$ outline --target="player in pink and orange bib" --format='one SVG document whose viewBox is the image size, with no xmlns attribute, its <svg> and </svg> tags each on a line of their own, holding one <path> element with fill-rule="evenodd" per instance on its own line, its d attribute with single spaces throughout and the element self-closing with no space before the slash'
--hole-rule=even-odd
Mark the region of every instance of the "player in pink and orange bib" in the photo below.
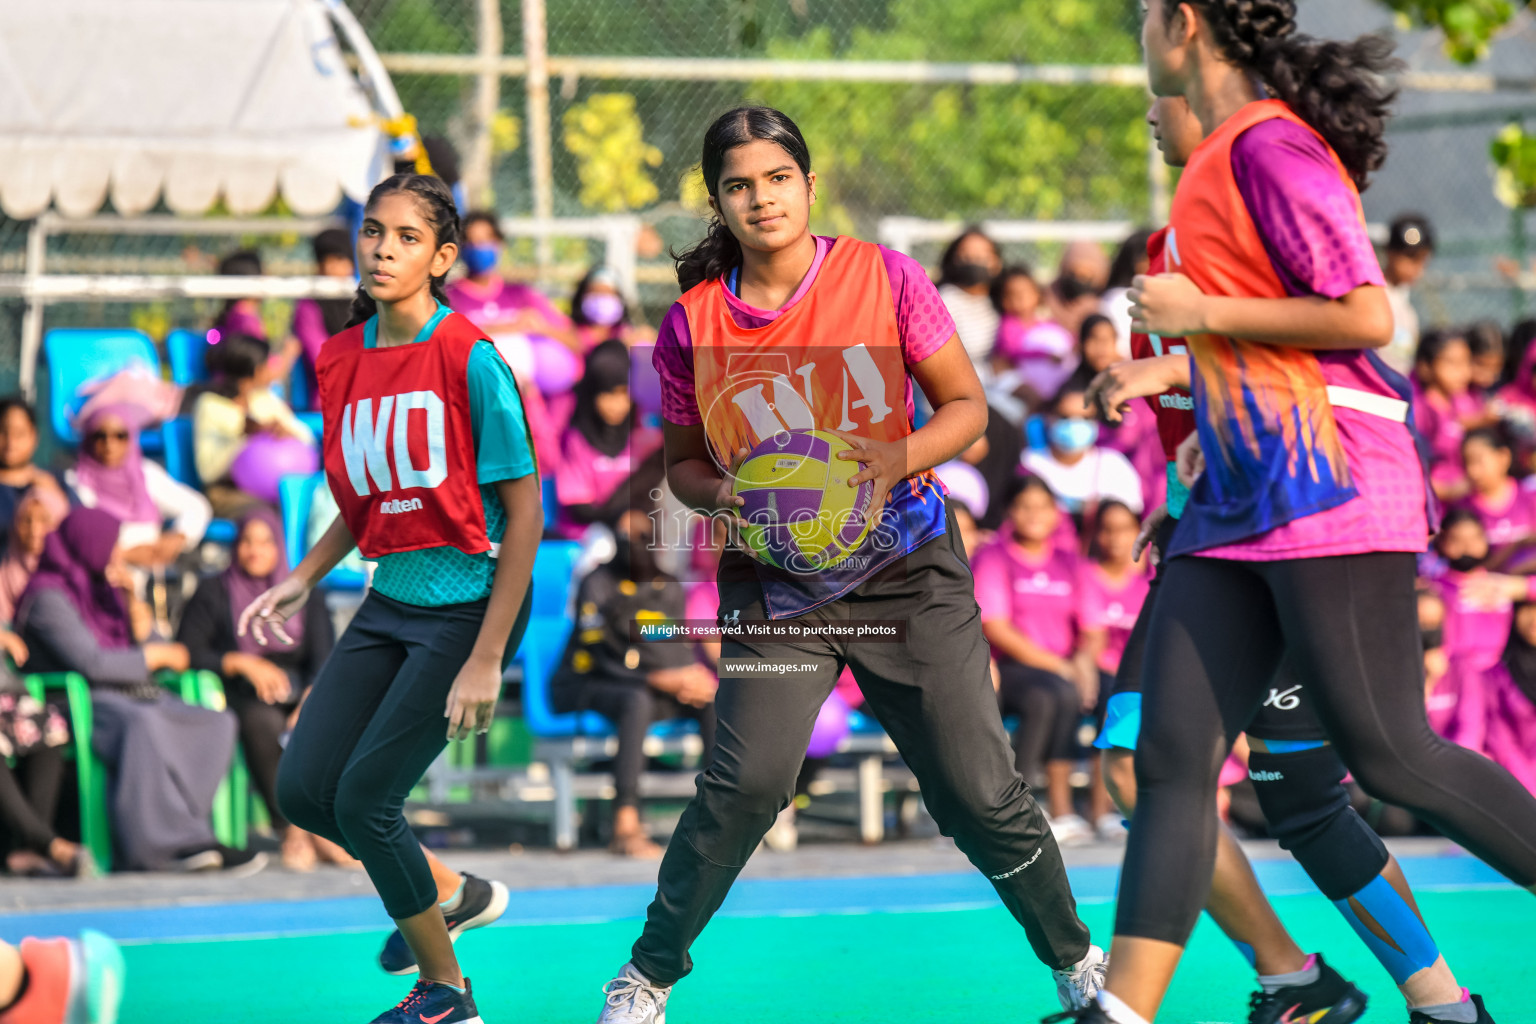
<svg viewBox="0 0 1536 1024">
<path fill-rule="evenodd" d="M 1260 707 L 1283 654 L 1289 657 L 1343 761 L 1367 789 L 1426 818 L 1522 886 L 1536 887 L 1536 800 L 1497 765 L 1435 737 L 1425 719 L 1414 578 L 1430 527 L 1427 484 L 1418 460 L 1407 383 L 1370 351 L 1391 341 L 1391 314 L 1378 273 L 1366 265 L 1333 281 L 1318 271 L 1350 267 L 1354 251 L 1369 251 L 1356 190 L 1385 157 L 1383 130 L 1390 95 L 1380 83 L 1389 63 L 1383 41 L 1321 42 L 1297 34 L 1293 0 L 1149 0 L 1141 38 L 1154 94 L 1185 97 L 1205 136 L 1188 161 L 1173 203 L 1166 245 L 1169 274 L 1138 279 L 1131 293 L 1134 328 L 1187 341 L 1198 444 L 1205 461 L 1167 551 L 1166 577 L 1149 625 L 1141 737 L 1136 756 L 1138 804 L 1124 866 L 1109 980 L 1096 1005 L 1076 1015 L 1085 1024 L 1143 1024 L 1156 1014 L 1209 888 L 1218 835 L 1211 809 L 1223 755 Z M 1329 229 L 1300 276 L 1286 254 L 1292 235 L 1262 229 L 1267 203 L 1282 204 L 1284 226 L 1314 218 Z M 1410 1014 L 1417 1021 L 1486 1021 L 1480 1001 L 1459 990 Z M 1284 156 L 1306 154 L 1319 188 L 1294 196 L 1276 179 Z M 1291 1007 L 1275 1006 L 1272 1021 L 1290 1015 Z"/>
<path fill-rule="evenodd" d="M 781 112 L 759 107 L 734 110 L 718 118 L 705 134 L 701 169 L 716 218 L 704 240 L 677 259 L 682 298 L 664 318 L 653 360 L 661 376 L 667 478 L 676 497 L 699 513 L 737 520 L 731 473 L 749 448 L 786 430 L 820 428 L 841 432 L 861 466 L 848 485 L 873 484 L 874 526 L 860 548 L 823 572 L 797 575 L 753 560 L 738 546 L 726 549 L 718 566 L 719 621 L 743 626 L 721 641 L 717 744 L 660 865 L 658 891 L 630 960 L 605 988 L 604 1024 L 662 1024 L 672 986 L 692 969 L 689 949 L 725 897 L 740 870 L 789 800 L 819 712 L 845 665 L 851 668 L 866 703 L 914 769 L 938 826 L 989 879 L 1022 928 L 1037 958 L 1054 971 L 1061 1004 L 1080 1007 L 1097 989 L 1103 963 L 1076 911 L 1058 848 L 1043 814 L 1016 770 L 997 708 L 973 582 L 952 513 L 932 468 L 958 456 L 985 431 L 985 404 L 980 382 L 935 289 L 913 260 L 857 239 L 817 237 L 807 226 L 816 182 L 801 132 Z M 863 643 L 827 636 L 795 642 L 754 637 L 745 625 L 784 620 L 819 630 L 868 619 L 901 621 L 905 642 Z M 936 410 L 924 427 L 913 429 L 911 379 Z"/>
</svg>

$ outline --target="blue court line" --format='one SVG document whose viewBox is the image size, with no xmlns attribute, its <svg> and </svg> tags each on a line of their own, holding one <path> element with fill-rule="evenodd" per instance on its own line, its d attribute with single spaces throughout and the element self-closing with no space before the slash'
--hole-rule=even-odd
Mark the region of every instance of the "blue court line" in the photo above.
<svg viewBox="0 0 1536 1024">
<path fill-rule="evenodd" d="M 0 914 L 0 938 L 15 941 L 25 935 L 73 934 L 88 926 L 128 943 L 194 941 L 386 930 L 391 925 L 376 897 L 361 896 L 319 900 L 228 903 Z M 979 872 L 928 875 L 744 880 L 735 884 L 719 915 L 746 917 L 938 912 L 998 907 L 995 891 Z M 656 890 L 652 884 L 513 891 L 510 909 L 496 926 L 591 923 L 641 919 Z M 1517 889 L 1494 871 L 1470 856 L 1405 858 L 1401 863 L 1412 886 L 1424 892 L 1495 888 Z M 1304 872 L 1291 860 L 1261 860 L 1254 864 L 1261 883 L 1270 895 L 1298 895 L 1316 892 Z M 1079 904 L 1113 902 L 1119 866 L 1089 866 L 1068 869 Z"/>
</svg>

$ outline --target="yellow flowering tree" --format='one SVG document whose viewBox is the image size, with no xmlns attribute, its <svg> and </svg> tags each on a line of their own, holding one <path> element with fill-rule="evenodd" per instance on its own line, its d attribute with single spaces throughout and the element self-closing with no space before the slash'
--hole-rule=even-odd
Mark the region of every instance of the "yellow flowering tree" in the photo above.
<svg viewBox="0 0 1536 1024">
<path fill-rule="evenodd" d="M 613 213 L 645 207 L 658 199 L 659 191 L 648 170 L 659 167 L 663 160 L 662 151 L 644 141 L 642 123 L 637 113 L 634 96 L 626 93 L 598 93 L 568 109 L 562 117 L 564 146 L 576 159 L 580 186 L 579 199 L 588 208 Z"/>
</svg>

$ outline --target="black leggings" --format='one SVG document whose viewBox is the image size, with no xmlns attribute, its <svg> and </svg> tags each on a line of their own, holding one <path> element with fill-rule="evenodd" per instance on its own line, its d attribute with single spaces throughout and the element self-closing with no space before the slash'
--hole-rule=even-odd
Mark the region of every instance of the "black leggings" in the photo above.
<svg viewBox="0 0 1536 1024">
<path fill-rule="evenodd" d="M 17 766 L 24 778 L 25 789 L 15 771 L 0 757 L 0 824 L 4 829 L 4 849 L 9 850 L 27 850 L 46 855 L 55 836 L 52 825 L 58 801 L 63 774 L 63 762 L 58 749 L 40 745 L 18 760 Z"/>
<path fill-rule="evenodd" d="M 1262 563 L 1183 556 L 1170 561 L 1149 629 L 1141 740 L 1137 753 L 1138 808 L 1124 864 L 1116 933 L 1184 944 L 1208 892 L 1215 856 L 1217 822 L 1211 814 L 1219 771 L 1232 743 L 1264 701 L 1283 652 L 1288 654 L 1341 758 L 1363 786 L 1377 798 L 1409 808 L 1524 888 L 1536 884 L 1536 799 L 1506 771 L 1478 754 L 1445 742 L 1431 730 L 1426 719 L 1414 580 L 1415 557 L 1404 553 L 1371 553 Z"/>
<path fill-rule="evenodd" d="M 999 667 L 1000 683 L 998 697 L 1002 715 L 1019 715 L 1019 722 L 1012 738 L 1016 769 L 1027 783 L 1034 783 L 1046 762 L 1068 760 L 1073 756 L 1081 699 L 1076 686 L 1055 673 L 1014 662 L 1000 662 Z"/>
<path fill-rule="evenodd" d="M 659 721 L 690 718 L 698 722 L 703 743 L 705 764 L 714 744 L 715 716 L 713 704 L 700 708 L 685 704 L 642 683 L 618 680 L 583 678 L 573 696 L 576 709 L 595 711 L 613 723 L 618 733 L 618 749 L 613 764 L 615 780 L 615 807 L 639 807 L 639 780 L 645 765 L 644 740 L 651 725 Z"/>
<path fill-rule="evenodd" d="M 437 607 L 406 605 L 371 590 L 318 675 L 279 766 L 276 790 L 282 812 L 298 827 L 336 842 L 362 862 L 392 919 L 404 919 L 423 912 L 438 902 L 436 886 L 424 855 L 403 815 L 404 800 L 447 744 L 446 698 L 479 633 L 488 601 Z M 518 630 L 509 645 L 521 639 Z"/>
</svg>

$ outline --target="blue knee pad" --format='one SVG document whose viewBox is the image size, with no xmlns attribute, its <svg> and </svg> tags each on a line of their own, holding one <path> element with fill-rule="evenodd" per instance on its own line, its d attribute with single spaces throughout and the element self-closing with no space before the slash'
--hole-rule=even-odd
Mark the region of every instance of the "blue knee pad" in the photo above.
<svg viewBox="0 0 1536 1024">
<path fill-rule="evenodd" d="M 1342 784 L 1346 770 L 1333 747 L 1316 741 L 1287 742 L 1288 752 L 1275 752 L 1281 741 L 1264 741 L 1272 751 L 1251 753 L 1248 770 L 1271 835 L 1296 858 L 1314 882 L 1330 900 L 1342 900 L 1366 887 L 1385 867 L 1390 856 L 1381 840 L 1350 806 L 1349 794 Z"/>
<path fill-rule="evenodd" d="M 1419 916 L 1385 877 L 1378 875 L 1372 882 L 1348 898 L 1334 901 L 1337 908 L 1399 986 L 1414 974 L 1435 964 L 1441 955 L 1438 947 Z"/>
<path fill-rule="evenodd" d="M 1105 706 L 1105 723 L 1093 745 L 1097 749 L 1122 749 L 1136 751 L 1141 724 L 1142 692 L 1122 692 L 1111 695 Z"/>
</svg>

